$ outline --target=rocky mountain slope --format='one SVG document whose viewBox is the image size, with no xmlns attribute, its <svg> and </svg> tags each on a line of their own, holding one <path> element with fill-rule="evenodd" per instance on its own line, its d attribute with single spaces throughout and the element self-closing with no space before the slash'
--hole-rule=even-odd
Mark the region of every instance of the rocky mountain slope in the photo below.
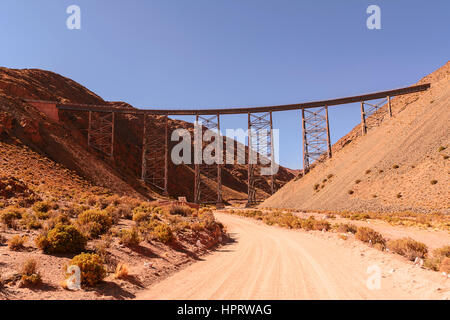
<svg viewBox="0 0 450 320">
<path fill-rule="evenodd" d="M 405 211 L 450 213 L 450 167 L 449 163 L 450 137 L 450 62 L 422 79 L 418 83 L 432 83 L 429 91 L 392 98 L 393 119 L 385 115 L 380 125 L 374 125 L 375 118 L 369 119 L 373 126 L 366 135 L 362 137 L 360 125 L 356 127 L 333 146 L 333 158 L 319 163 L 305 176 L 289 183 L 262 204 L 261 207 L 294 208 L 305 210 L 346 211 L 378 211 L 386 212 Z"/>
</svg>

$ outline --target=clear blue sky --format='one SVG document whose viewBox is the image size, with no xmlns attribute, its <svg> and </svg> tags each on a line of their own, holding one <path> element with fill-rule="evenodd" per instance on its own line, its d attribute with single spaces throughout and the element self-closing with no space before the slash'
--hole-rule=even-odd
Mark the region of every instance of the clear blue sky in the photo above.
<svg viewBox="0 0 450 320">
<path fill-rule="evenodd" d="M 126 1 L 110 0 L 1 0 L 0 5 L 0 65 L 12 68 L 39 68 L 54 71 L 77 81 L 106 99 L 126 101 L 137 107 L 179 108 L 200 107 L 229 107 L 284 104 L 339 97 L 411 85 L 449 60 L 450 46 L 450 1 L 372 0 L 289 1 L 285 0 L 130 0 Z M 299 111 L 274 114 L 274 126 L 281 129 L 280 164 L 293 168 L 302 167 Z M 332 142 L 336 141 L 360 121 L 358 106 L 350 105 L 330 110 Z M 66 26 L 66 8 L 72 4 L 80 5 L 82 15 L 82 30 L 68 30 Z M 366 9 L 371 3 L 381 6 L 382 30 L 369 30 L 366 26 Z M 223 117 L 222 127 L 246 127 L 246 115 Z"/>
</svg>

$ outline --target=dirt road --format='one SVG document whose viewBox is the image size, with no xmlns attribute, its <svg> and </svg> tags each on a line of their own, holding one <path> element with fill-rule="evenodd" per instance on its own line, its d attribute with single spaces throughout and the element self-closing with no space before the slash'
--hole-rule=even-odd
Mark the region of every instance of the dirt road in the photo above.
<svg viewBox="0 0 450 320">
<path fill-rule="evenodd" d="M 235 242 L 220 249 L 150 288 L 136 297 L 140 299 L 431 299 L 448 299 L 450 295 L 450 280 L 438 273 L 422 269 L 395 255 L 381 252 L 355 240 L 338 240 L 335 234 L 310 233 L 271 227 L 250 219 L 219 213 L 215 213 L 217 219 L 224 223 Z M 376 270 L 381 270 L 380 288 L 376 289 L 376 280 L 371 282 L 375 289 L 368 289 L 367 282 L 370 276 L 373 281 Z"/>
</svg>

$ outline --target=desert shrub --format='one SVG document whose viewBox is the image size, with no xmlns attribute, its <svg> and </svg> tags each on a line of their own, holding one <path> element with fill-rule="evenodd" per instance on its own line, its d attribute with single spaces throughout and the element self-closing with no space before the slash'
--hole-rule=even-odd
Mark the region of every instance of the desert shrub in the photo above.
<svg viewBox="0 0 450 320">
<path fill-rule="evenodd" d="M 71 225 L 64 225 L 60 224 L 54 228 L 49 231 L 46 235 L 40 235 L 36 240 L 36 245 L 46 253 L 52 253 L 56 254 L 63 253 L 78 253 L 82 251 L 86 247 L 87 240 L 83 234 L 75 227 Z"/>
<path fill-rule="evenodd" d="M 50 215 L 50 212 L 46 211 L 46 212 L 37 211 L 36 210 L 35 215 L 38 219 L 45 220 L 49 219 Z"/>
<path fill-rule="evenodd" d="M 450 245 L 448 245 L 434 250 L 433 253 L 433 255 L 442 257 L 446 257 L 450 258 Z"/>
<path fill-rule="evenodd" d="M 79 266 L 81 273 L 81 283 L 90 286 L 94 286 L 104 279 L 106 276 L 106 269 L 104 268 L 103 261 L 98 254 L 85 253 L 81 253 L 73 258 L 70 262 L 69 265 Z"/>
<path fill-rule="evenodd" d="M 359 179 L 355 180 L 355 184 L 359 184 L 361 181 L 362 180 Z"/>
<path fill-rule="evenodd" d="M 347 233 L 351 233 L 355 234 L 357 231 L 357 226 L 353 225 L 355 224 L 346 223 L 342 223 L 344 224 L 339 224 L 337 227 L 337 231 L 340 232 Z"/>
<path fill-rule="evenodd" d="M 118 223 L 121 217 L 121 213 L 119 209 L 117 207 L 113 206 L 108 206 L 105 210 L 106 213 L 110 216 L 111 220 L 114 225 Z"/>
<path fill-rule="evenodd" d="M 166 244 L 170 242 L 174 239 L 174 236 L 172 230 L 168 225 L 160 223 L 153 229 L 152 234 L 157 240 L 161 242 Z"/>
<path fill-rule="evenodd" d="M 59 224 L 70 225 L 71 223 L 70 219 L 67 213 L 57 212 L 53 212 L 50 216 L 50 217 L 45 223 L 45 228 L 48 230 L 52 229 L 57 225 Z"/>
<path fill-rule="evenodd" d="M 117 208 L 119 214 L 121 218 L 128 219 L 132 219 L 133 215 L 132 210 L 130 205 L 123 203 L 121 204 L 119 204 Z"/>
<path fill-rule="evenodd" d="M 312 216 L 305 219 L 304 218 L 301 222 L 301 227 L 307 231 L 315 229 L 314 228 L 315 220 L 316 219 Z"/>
<path fill-rule="evenodd" d="M 396 164 L 391 167 L 394 169 L 398 169 L 399 167 L 400 166 Z"/>
<path fill-rule="evenodd" d="M 314 220 L 312 225 L 314 230 L 324 230 L 328 231 L 331 227 L 331 225 L 328 221 L 324 220 Z"/>
<path fill-rule="evenodd" d="M 189 206 L 183 205 L 172 205 L 168 207 L 168 210 L 169 214 L 174 215 L 180 215 L 186 217 L 186 216 L 190 216 L 192 212 L 192 210 Z"/>
<path fill-rule="evenodd" d="M 48 202 L 42 201 L 35 203 L 32 208 L 36 213 L 49 213 L 47 212 L 51 209 L 51 205 Z"/>
<path fill-rule="evenodd" d="M 93 209 L 94 210 L 89 210 L 85 211 L 78 216 L 77 221 L 78 224 L 81 228 L 84 231 L 92 238 L 97 238 L 101 235 L 105 233 L 111 228 L 112 224 L 112 220 L 110 216 L 109 216 L 107 212 L 101 210 L 97 210 Z"/>
<path fill-rule="evenodd" d="M 116 270 L 114 276 L 117 279 L 122 279 L 128 277 L 129 273 L 129 269 L 127 265 L 124 263 L 119 263 L 116 268 Z"/>
<path fill-rule="evenodd" d="M 300 218 L 292 214 L 282 214 L 278 220 L 278 224 L 282 227 L 288 228 L 291 229 L 300 229 L 301 227 L 301 222 L 302 222 Z"/>
<path fill-rule="evenodd" d="M 448 274 L 450 274 L 450 258 L 446 257 L 441 263 L 440 266 L 439 271 L 444 272 Z"/>
<path fill-rule="evenodd" d="M 0 217 L 0 221 L 10 228 L 14 227 L 14 222 L 22 217 L 22 216 L 25 212 L 25 210 L 21 208 L 13 207 L 11 206 L 1 211 Z"/>
<path fill-rule="evenodd" d="M 42 227 L 42 223 L 37 219 L 35 215 L 28 213 L 24 213 L 26 214 L 22 215 L 21 223 L 26 229 L 30 230 L 35 229 L 39 229 Z"/>
<path fill-rule="evenodd" d="M 25 243 L 27 242 L 28 238 L 25 236 L 14 235 L 8 242 L 8 245 L 11 251 L 19 251 L 24 249 L 25 247 Z"/>
<path fill-rule="evenodd" d="M 23 285 L 28 286 L 36 286 L 42 283 L 42 279 L 40 274 L 37 269 L 37 261 L 31 258 L 26 261 L 22 266 L 20 271 L 21 279 Z"/>
<path fill-rule="evenodd" d="M 438 152 L 441 152 L 447 148 L 443 146 L 441 146 L 438 148 Z"/>
<path fill-rule="evenodd" d="M 120 243 L 126 246 L 131 247 L 140 245 L 141 239 L 137 228 L 131 228 L 129 229 L 122 229 L 120 233 Z"/>
<path fill-rule="evenodd" d="M 434 185 L 438 183 L 438 181 L 436 180 L 432 180 L 431 179 L 430 184 Z"/>
<path fill-rule="evenodd" d="M 392 240 L 387 243 L 387 247 L 392 251 L 405 257 L 412 261 L 413 261 L 417 258 L 424 258 L 428 251 L 427 246 L 424 244 L 416 241 L 411 238 L 401 238 L 403 239 Z"/>
<path fill-rule="evenodd" d="M 398 199 L 402 197 L 402 195 L 403 194 L 400 193 L 396 194 L 396 198 L 398 198 Z"/>
<path fill-rule="evenodd" d="M 319 189 L 320 185 L 321 184 L 316 183 L 313 187 L 314 190 L 317 191 Z"/>
<path fill-rule="evenodd" d="M 440 265 L 442 261 L 442 260 L 438 257 L 432 256 L 434 257 L 427 257 L 424 261 L 424 267 L 435 271 L 439 271 Z"/>
<path fill-rule="evenodd" d="M 369 219 L 372 217 L 367 213 L 355 213 L 351 214 L 349 218 L 352 220 L 364 220 Z"/>
<path fill-rule="evenodd" d="M 161 212 L 162 208 L 157 207 L 159 208 L 158 209 L 153 205 L 149 203 L 145 202 L 140 204 L 140 205 L 133 209 L 133 221 L 135 221 L 138 225 L 142 223 L 150 221 L 154 216 L 154 213 Z"/>
<path fill-rule="evenodd" d="M 324 216 L 328 219 L 335 219 L 336 217 L 337 216 L 333 213 L 326 213 L 326 216 Z"/>
<path fill-rule="evenodd" d="M 352 190 L 348 190 L 348 194 L 350 195 L 354 194 L 354 191 Z"/>
<path fill-rule="evenodd" d="M 365 171 L 365 174 L 367 174 L 371 173 L 371 170 L 369 169 Z"/>
<path fill-rule="evenodd" d="M 435 271 L 439 271 L 442 263 L 446 258 L 450 258 L 450 246 L 445 246 L 434 250 L 432 256 L 425 259 L 424 266 Z"/>
<path fill-rule="evenodd" d="M 386 242 L 384 238 L 383 238 L 381 234 L 370 228 L 366 227 L 358 227 L 357 230 L 356 234 L 356 238 L 364 242 L 369 242 L 373 245 L 377 243 L 379 243 L 384 246 Z"/>
<path fill-rule="evenodd" d="M 211 231 L 216 229 L 217 227 L 217 222 L 216 222 L 213 214 L 212 211 L 205 211 L 198 215 L 200 222 L 204 227 L 206 229 L 211 230 Z"/>
</svg>

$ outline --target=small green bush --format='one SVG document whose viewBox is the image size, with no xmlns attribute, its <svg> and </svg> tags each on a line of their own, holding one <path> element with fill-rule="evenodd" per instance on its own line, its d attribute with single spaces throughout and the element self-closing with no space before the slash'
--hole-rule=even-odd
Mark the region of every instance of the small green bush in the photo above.
<svg viewBox="0 0 450 320">
<path fill-rule="evenodd" d="M 424 244 L 416 241 L 411 238 L 403 238 L 401 239 L 394 240 L 387 242 L 387 246 L 390 250 L 407 258 L 413 262 L 416 258 L 425 258 L 428 251 L 427 246 Z"/>
<path fill-rule="evenodd" d="M 47 235 L 43 235 L 39 236 L 36 240 L 36 245 L 46 253 L 58 254 L 69 253 L 78 253 L 84 250 L 87 242 L 87 240 L 83 234 L 75 227 L 71 225 L 64 225 L 60 224 L 55 227 L 48 232 Z"/>
<path fill-rule="evenodd" d="M 85 285 L 93 287 L 101 281 L 106 277 L 106 271 L 104 267 L 103 261 L 98 254 L 83 253 L 76 256 L 70 261 L 69 265 L 79 266 L 81 273 L 81 283 Z"/>
<path fill-rule="evenodd" d="M 386 242 L 384 238 L 383 238 L 381 234 L 370 228 L 366 227 L 358 227 L 357 230 L 356 234 L 356 238 L 364 242 L 371 243 L 374 245 L 377 243 L 381 244 L 381 245 L 385 246 Z"/>
</svg>

